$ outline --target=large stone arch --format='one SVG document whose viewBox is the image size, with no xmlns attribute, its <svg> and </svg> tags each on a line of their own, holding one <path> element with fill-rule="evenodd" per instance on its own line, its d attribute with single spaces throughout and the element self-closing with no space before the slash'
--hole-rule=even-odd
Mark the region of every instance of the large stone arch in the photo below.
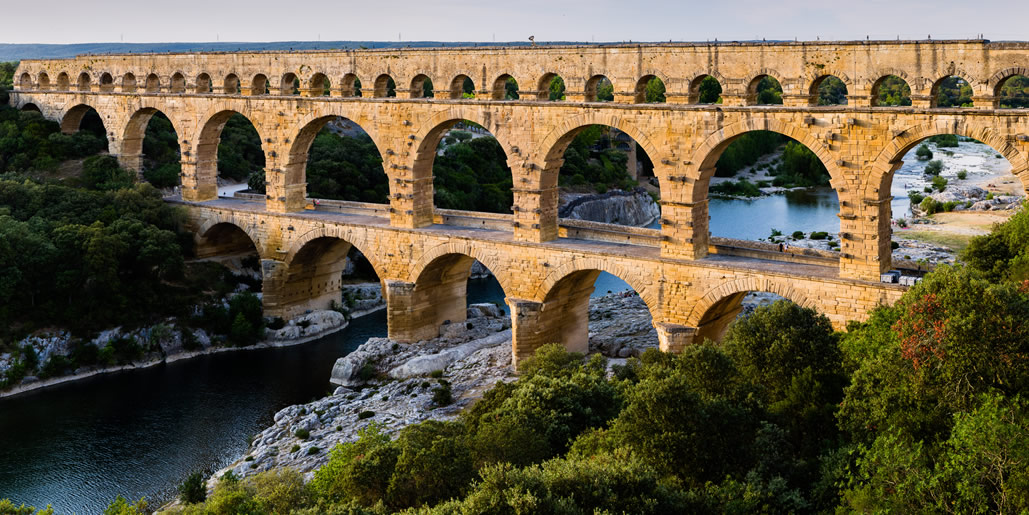
<svg viewBox="0 0 1029 515">
<path fill-rule="evenodd" d="M 253 113 L 249 102 L 218 101 L 197 119 L 199 124 L 194 145 L 195 168 L 192 177 L 188 177 L 190 167 L 183 167 L 183 186 L 195 185 L 199 198 L 204 200 L 217 198 L 218 156 L 218 147 L 222 131 L 229 118 L 236 114 L 244 116 L 254 127 L 258 135 L 265 158 L 266 169 L 274 162 L 269 158 L 268 138 L 265 134 L 266 128 L 254 121 L 261 119 L 260 113 Z"/>
<path fill-rule="evenodd" d="M 389 148 L 381 133 L 376 130 L 381 125 L 366 116 L 366 112 L 350 104 L 338 103 L 320 104 L 317 109 L 308 112 L 289 128 L 289 149 L 284 161 L 284 186 L 287 196 L 297 193 L 292 190 L 302 190 L 306 196 L 306 166 L 312 144 L 320 131 L 331 121 L 339 117 L 352 121 L 368 134 L 376 148 L 383 162 L 383 170 L 389 180 L 390 195 L 394 194 L 395 184 L 387 166 L 389 156 L 384 151 Z"/>
<path fill-rule="evenodd" d="M 117 125 L 115 120 L 96 107 L 86 103 L 78 103 L 60 113 L 59 114 L 61 132 L 65 134 L 72 134 L 77 132 L 80 128 L 83 117 L 91 110 L 95 110 L 100 117 L 104 125 L 105 133 L 112 134 L 111 128 Z"/>
<path fill-rule="evenodd" d="M 437 245 L 424 251 L 422 255 L 408 269 L 407 276 L 410 282 L 416 283 L 421 274 L 428 266 L 439 258 L 447 255 L 458 254 L 470 257 L 482 263 L 494 276 L 498 281 L 506 294 L 513 295 L 513 285 L 511 279 L 498 254 L 485 251 L 466 240 L 456 240 Z"/>
<path fill-rule="evenodd" d="M 826 167 L 831 179 L 831 185 L 837 189 L 846 182 L 846 175 L 828 149 L 809 131 L 802 127 L 764 116 L 755 116 L 726 126 L 710 135 L 694 150 L 690 161 L 693 165 L 692 175 L 694 180 L 693 184 L 689 185 L 687 198 L 695 202 L 705 200 L 707 196 L 709 179 L 713 176 L 715 164 L 722 153 L 737 137 L 752 131 L 769 131 L 778 133 L 800 142 L 817 155 L 820 160 Z"/>
<path fill-rule="evenodd" d="M 554 269 L 548 273 L 533 295 L 532 300 L 543 302 L 559 282 L 575 272 L 595 270 L 605 272 L 617 277 L 631 286 L 646 304 L 654 321 L 660 320 L 661 308 L 659 294 L 655 285 L 637 270 L 633 270 L 609 259 L 591 258 L 584 258 L 570 261 Z"/>
<path fill-rule="evenodd" d="M 141 171 L 142 163 L 143 144 L 147 127 L 152 117 L 159 112 L 165 115 L 171 123 L 179 142 L 190 139 L 183 133 L 182 123 L 167 114 L 161 107 L 167 107 L 161 102 L 149 97 L 141 97 L 140 105 L 129 117 L 124 123 L 124 127 L 122 131 L 122 144 L 120 160 L 123 166 L 136 171 Z"/>
<path fill-rule="evenodd" d="M 903 156 L 910 150 L 927 138 L 938 135 L 951 134 L 972 138 L 985 143 L 1006 157 L 1012 166 L 1012 172 L 1022 181 L 1025 191 L 1029 193 L 1029 162 L 1026 157 L 1002 135 L 996 133 L 994 128 L 988 125 L 968 124 L 958 118 L 948 118 L 947 120 L 928 123 L 904 129 L 900 134 L 892 139 L 879 153 L 873 162 L 870 173 L 866 177 L 862 190 L 865 198 L 876 199 L 888 196 L 894 173 L 901 165 Z"/>
<path fill-rule="evenodd" d="M 708 290 L 696 303 L 686 319 L 686 325 L 696 327 L 710 308 L 717 303 L 730 295 L 755 291 L 772 293 L 788 299 L 802 307 L 815 309 L 819 307 L 803 293 L 793 288 L 788 281 L 771 278 L 752 277 L 736 279 L 722 283 Z"/>
<path fill-rule="evenodd" d="M 215 217 L 208 218 L 199 225 L 194 232 L 194 240 L 197 257 L 203 258 L 224 253 L 230 253 L 239 247 L 238 242 L 226 242 L 222 243 L 209 241 L 217 230 L 217 226 L 231 226 L 245 234 L 256 249 L 259 256 L 263 258 L 264 254 L 263 241 L 260 237 L 256 222 L 242 214 L 237 215 L 233 210 L 228 212 L 221 212 Z"/>
<path fill-rule="evenodd" d="M 387 264 L 383 262 L 378 248 L 373 246 L 372 242 L 367 239 L 364 231 L 358 228 L 335 225 L 329 225 L 309 230 L 292 241 L 282 261 L 288 265 L 292 263 L 300 251 L 311 241 L 321 238 L 329 238 L 342 240 L 349 243 L 362 252 L 380 277 L 384 277 L 383 273 L 387 270 Z"/>
</svg>

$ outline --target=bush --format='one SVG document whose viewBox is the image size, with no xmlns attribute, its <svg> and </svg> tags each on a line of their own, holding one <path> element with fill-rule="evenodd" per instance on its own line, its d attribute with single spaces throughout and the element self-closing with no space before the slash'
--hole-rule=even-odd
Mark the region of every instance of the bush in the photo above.
<svg viewBox="0 0 1029 515">
<path fill-rule="evenodd" d="M 433 390 L 432 402 L 438 407 L 450 405 L 453 402 L 451 385 L 448 381 L 441 380 L 439 383 L 439 387 Z"/>
<path fill-rule="evenodd" d="M 918 160 L 922 161 L 926 161 L 930 160 L 934 156 L 932 152 L 927 145 L 923 144 L 918 147 L 916 151 L 916 156 Z"/>
<path fill-rule="evenodd" d="M 316 471 L 309 485 L 313 493 L 320 499 L 333 503 L 348 501 L 354 501 L 366 506 L 370 506 L 387 497 L 390 483 L 400 452 L 391 444 L 389 436 L 382 433 L 378 425 L 373 423 L 360 430 L 358 440 L 337 445 L 331 452 L 328 462 Z"/>
<path fill-rule="evenodd" d="M 959 140 L 957 135 L 949 134 L 944 134 L 942 135 L 937 135 L 930 138 L 930 141 L 938 146 L 943 148 L 950 147 L 959 147 Z"/>
<path fill-rule="evenodd" d="M 966 170 L 962 170 L 957 173 L 957 178 L 960 180 L 965 180 L 967 177 L 968 173 Z"/>
<path fill-rule="evenodd" d="M 796 231 L 792 233 L 792 238 L 795 240 L 803 239 L 805 235 L 806 234 L 802 231 Z"/>
<path fill-rule="evenodd" d="M 362 420 L 374 417 L 375 416 L 375 412 L 370 410 L 364 410 L 366 411 L 361 411 L 358 415 L 358 420 Z"/>
<path fill-rule="evenodd" d="M 909 199 L 911 205 L 919 205 L 925 197 L 921 192 L 915 191 L 913 190 L 908 192 Z"/>
<path fill-rule="evenodd" d="M 942 161 L 937 160 L 933 160 L 928 163 L 924 170 L 925 175 L 935 176 L 940 174 L 943 169 L 943 165 Z"/>
<path fill-rule="evenodd" d="M 942 210 L 942 204 L 936 200 L 931 197 L 926 197 L 919 205 L 919 209 L 928 215 L 932 215 Z"/>
<path fill-rule="evenodd" d="M 204 502 L 206 499 L 206 481 L 200 472 L 194 472 L 188 476 L 184 482 L 177 487 L 180 495 L 180 499 L 183 503 L 190 504 Z"/>
<path fill-rule="evenodd" d="M 815 240 L 824 240 L 829 238 L 828 232 L 822 231 L 813 231 L 810 235 L 810 239 Z"/>
<path fill-rule="evenodd" d="M 710 187 L 710 193 L 717 195 L 751 197 L 758 197 L 762 195 L 760 189 L 754 184 L 743 178 L 736 181 L 728 181 L 720 183 Z"/>
<path fill-rule="evenodd" d="M 170 188 L 181 184 L 181 163 L 167 163 L 158 167 L 144 171 L 144 178 L 152 185 L 157 188 Z"/>
<path fill-rule="evenodd" d="M 136 180 L 134 174 L 121 168 L 118 163 L 117 159 L 109 155 L 99 155 L 90 157 L 84 160 L 81 179 L 86 188 L 103 191 L 130 188 Z"/>
<path fill-rule="evenodd" d="M 948 180 L 938 175 L 937 175 L 932 178 L 931 182 L 932 188 L 940 192 L 944 191 L 948 183 Z"/>
<path fill-rule="evenodd" d="M 309 430 L 301 428 L 295 430 L 294 435 L 298 438 L 303 440 L 307 440 L 310 436 L 310 434 Z"/>
</svg>

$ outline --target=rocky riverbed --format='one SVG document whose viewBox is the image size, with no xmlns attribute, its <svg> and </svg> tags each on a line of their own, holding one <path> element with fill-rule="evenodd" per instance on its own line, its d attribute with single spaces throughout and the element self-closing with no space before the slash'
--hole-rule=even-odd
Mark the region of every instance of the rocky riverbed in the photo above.
<svg viewBox="0 0 1029 515">
<path fill-rule="evenodd" d="M 652 196 L 642 188 L 631 191 L 614 190 L 601 194 L 580 194 L 564 192 L 561 196 L 561 203 L 558 216 L 562 218 L 576 219 L 613 224 L 644 227 L 654 222 L 660 215 L 660 208 Z"/>
</svg>

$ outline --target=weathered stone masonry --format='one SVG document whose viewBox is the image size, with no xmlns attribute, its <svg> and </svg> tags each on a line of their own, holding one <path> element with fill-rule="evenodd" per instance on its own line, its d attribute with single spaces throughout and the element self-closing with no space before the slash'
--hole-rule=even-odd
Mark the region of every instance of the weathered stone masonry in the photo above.
<svg viewBox="0 0 1029 515">
<path fill-rule="evenodd" d="M 645 296 L 666 347 L 673 348 L 699 334 L 716 334 L 735 309 L 720 302 L 749 290 L 773 290 L 827 313 L 838 327 L 879 302 L 892 302 L 900 290 L 873 282 L 890 266 L 889 185 L 903 155 L 921 140 L 936 134 L 959 134 L 986 142 L 1012 162 L 1014 173 L 1029 187 L 1029 112 L 996 109 L 996 89 L 1009 76 L 1029 73 L 1029 44 L 976 41 L 869 42 L 434 49 L 86 56 L 63 60 L 22 61 L 12 102 L 20 108 L 32 104 L 73 132 L 89 107 L 98 110 L 109 133 L 110 150 L 126 166 L 139 170 L 145 124 L 159 110 L 173 122 L 182 150 L 183 199 L 191 203 L 199 225 L 215 220 L 245 228 L 265 261 L 268 308 L 285 314 L 327 300 L 338 287 L 338 265 L 351 243 L 376 259 L 390 308 L 390 334 L 409 339 L 434 334 L 441 322 L 462 317 L 464 256 L 482 260 L 501 279 L 514 313 L 517 355 L 553 338 L 581 347 L 591 270 L 615 271 Z M 728 269 L 711 252 L 707 207 L 708 183 L 719 155 L 733 139 L 751 130 L 774 130 L 804 143 L 825 163 L 840 200 L 841 250 L 831 267 L 815 266 L 813 274 L 787 268 Z M 631 244 L 604 248 L 561 236 L 571 234 L 557 218 L 557 175 L 565 149 L 579 129 L 604 123 L 630 134 L 652 158 L 661 185 L 662 227 L 660 233 L 625 236 Z M 446 131 L 461 120 L 478 122 L 499 139 L 514 175 L 514 214 L 490 221 L 495 230 L 467 237 L 434 209 L 431 168 L 436 149 Z M 305 168 L 309 146 L 322 126 L 337 115 L 351 119 L 368 132 L 382 155 L 391 190 L 388 218 L 342 217 L 317 223 L 306 212 Z M 216 196 L 217 145 L 222 126 L 234 112 L 247 116 L 260 134 L 266 157 L 268 196 L 262 209 L 209 205 Z M 954 74 L 973 85 L 975 108 L 935 109 L 936 84 Z M 890 74 L 904 78 L 912 88 L 913 107 L 874 106 L 879 80 Z M 819 82 L 833 74 L 848 87 L 848 106 L 814 106 Z M 769 75 L 783 85 L 785 106 L 753 106 L 756 84 Z M 724 105 L 697 105 L 697 86 L 708 74 L 721 82 Z M 640 104 L 646 82 L 656 75 L 667 85 L 667 104 Z M 548 83 L 557 74 L 567 85 L 567 101 L 545 102 Z M 594 102 L 599 76 L 613 81 L 615 102 Z M 521 100 L 501 100 L 508 76 L 518 80 Z M 209 243 L 234 246 L 225 228 L 208 235 L 199 233 Z M 459 99 L 465 76 L 475 81 L 476 98 Z M 300 235 L 332 230 L 331 238 L 307 243 Z M 419 98 L 426 77 L 436 86 L 434 99 Z M 384 98 L 389 77 L 397 84 L 397 98 Z M 301 81 L 300 95 L 292 95 L 294 79 Z M 463 247 L 435 255 L 457 241 Z M 573 230 L 579 239 L 590 231 Z"/>
</svg>

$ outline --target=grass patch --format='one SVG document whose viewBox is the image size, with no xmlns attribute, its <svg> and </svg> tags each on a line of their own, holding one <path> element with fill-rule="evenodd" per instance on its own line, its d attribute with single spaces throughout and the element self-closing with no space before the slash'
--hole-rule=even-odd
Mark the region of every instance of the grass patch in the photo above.
<svg viewBox="0 0 1029 515">
<path fill-rule="evenodd" d="M 906 231 L 897 235 L 905 239 L 919 241 L 948 247 L 955 252 L 960 252 L 966 247 L 973 236 L 969 235 L 949 233 L 934 231 Z"/>
</svg>

